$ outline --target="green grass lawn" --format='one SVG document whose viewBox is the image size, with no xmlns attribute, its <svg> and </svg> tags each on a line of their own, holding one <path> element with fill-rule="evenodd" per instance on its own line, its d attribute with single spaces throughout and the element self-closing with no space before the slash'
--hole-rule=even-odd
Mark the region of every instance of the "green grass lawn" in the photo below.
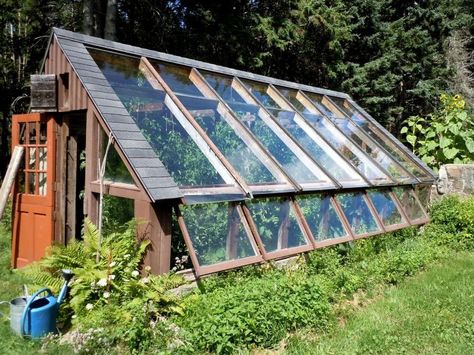
<svg viewBox="0 0 474 355">
<path fill-rule="evenodd" d="M 426 271 L 406 280 L 398 286 L 388 289 L 382 298 L 349 315 L 344 326 L 337 327 L 331 332 L 320 337 L 311 333 L 300 333 L 290 338 L 286 350 L 290 354 L 437 354 L 474 354 L 474 253 L 460 253 L 437 265 L 433 265 Z"/>
<path fill-rule="evenodd" d="M 21 276 L 10 269 L 11 248 L 10 245 L 10 232 L 6 230 L 4 226 L 0 223 L 0 301 L 8 301 L 20 295 L 22 291 L 21 287 L 24 282 Z M 11 332 L 9 322 L 6 318 L 9 314 L 9 309 L 8 305 L 2 305 L 0 312 L 5 315 L 0 318 L 0 352 L 3 354 L 36 354 L 41 347 L 41 343 L 27 340 L 24 340 Z"/>
</svg>

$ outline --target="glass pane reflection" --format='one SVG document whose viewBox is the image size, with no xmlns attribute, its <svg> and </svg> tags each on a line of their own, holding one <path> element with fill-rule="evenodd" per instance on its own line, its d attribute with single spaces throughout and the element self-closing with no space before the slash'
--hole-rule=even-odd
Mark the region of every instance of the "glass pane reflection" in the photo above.
<svg viewBox="0 0 474 355">
<path fill-rule="evenodd" d="M 404 152 L 391 141 L 391 138 L 382 133 L 378 127 L 377 127 L 368 120 L 354 107 L 346 100 L 340 98 L 330 97 L 336 103 L 337 107 L 344 111 L 349 118 L 368 135 L 396 159 L 404 168 L 417 177 L 422 179 L 431 178 L 425 171 L 418 166 L 409 158 L 405 152 Z"/>
<path fill-rule="evenodd" d="M 210 265 L 222 262 L 254 256 L 257 255 L 256 250 L 245 229 L 237 206 L 232 204 L 218 203 L 208 204 L 185 206 L 182 207 L 182 213 L 192 244 L 197 256 L 200 266 Z"/>
<path fill-rule="evenodd" d="M 406 214 L 411 221 L 414 221 L 420 219 L 427 217 L 426 216 L 421 206 L 418 202 L 416 198 L 412 189 L 408 188 L 404 188 L 398 187 L 399 188 L 394 188 L 394 192 L 400 201 L 403 208 Z"/>
<path fill-rule="evenodd" d="M 260 237 L 267 252 L 271 252 L 304 245 L 308 243 L 298 223 L 289 199 L 283 198 L 269 198 L 265 199 L 255 200 L 247 204 L 258 231 Z"/>
<path fill-rule="evenodd" d="M 369 190 L 368 194 L 380 218 L 385 226 L 390 226 L 400 224 L 404 222 L 402 217 L 395 203 L 392 199 L 389 192 L 385 190 Z"/>
<path fill-rule="evenodd" d="M 163 91 L 155 90 L 148 82 L 139 69 L 139 59 L 111 54 L 93 50 L 89 50 L 92 56 L 124 105 L 143 133 L 145 138 L 150 144 L 159 158 L 178 185 L 183 186 L 204 186 L 225 185 L 224 181 L 187 132 L 164 103 L 165 95 Z"/>
<path fill-rule="evenodd" d="M 297 202 L 300 207 L 305 218 L 316 241 L 321 241 L 329 239 L 333 239 L 347 236 L 347 233 L 335 209 L 329 196 L 322 197 L 320 196 L 301 196 L 297 198 Z"/>
<path fill-rule="evenodd" d="M 375 232 L 380 230 L 364 198 L 364 193 L 345 193 L 336 195 L 336 197 L 341 206 L 344 213 L 355 235 L 365 234 Z"/>
<path fill-rule="evenodd" d="M 279 162 L 289 176 L 299 183 L 306 183 L 318 181 L 320 179 L 326 179 L 323 176 L 317 177 L 296 155 L 270 127 L 265 120 L 264 114 L 258 106 L 250 103 L 246 103 L 238 93 L 232 91 L 232 78 L 227 76 L 217 75 L 211 74 L 204 72 L 203 76 L 213 88 L 226 102 L 241 122 L 247 127 L 274 158 Z"/>
</svg>

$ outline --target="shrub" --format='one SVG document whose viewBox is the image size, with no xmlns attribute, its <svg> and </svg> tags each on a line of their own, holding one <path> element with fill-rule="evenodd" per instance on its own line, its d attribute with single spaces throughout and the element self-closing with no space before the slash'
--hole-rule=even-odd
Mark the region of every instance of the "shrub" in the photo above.
<svg viewBox="0 0 474 355">
<path fill-rule="evenodd" d="M 325 291 L 316 277 L 307 277 L 304 272 L 299 271 L 291 272 L 274 269 L 268 272 L 264 277 L 246 278 L 244 282 L 217 288 L 203 295 L 198 292 L 187 299 L 185 314 L 181 317 L 175 317 L 174 321 L 184 330 L 185 336 L 196 349 L 220 353 L 234 352 L 240 347 L 251 345 L 269 347 L 278 343 L 288 331 L 306 326 L 316 329 L 325 327 L 328 323 L 330 316 L 330 305 Z"/>
<path fill-rule="evenodd" d="M 403 123 L 407 124 L 401 129 L 401 133 L 406 135 L 406 141 L 413 147 L 413 151 L 419 156 L 429 165 L 437 170 L 440 165 L 450 163 L 465 163 L 474 161 L 474 124 L 472 114 L 467 110 L 464 99 L 458 95 L 441 94 L 440 99 L 440 107 L 434 112 L 426 117 L 414 116 L 410 117 Z"/>
<path fill-rule="evenodd" d="M 67 307 L 62 307 L 62 312 L 66 311 L 66 317 L 72 319 L 73 330 L 78 334 L 83 348 L 89 348 L 95 344 L 119 347 L 123 346 L 131 350 L 145 350 L 157 334 L 165 330 L 166 316 L 182 312 L 178 299 L 167 290 L 182 283 L 182 278 L 172 275 L 157 276 L 149 274 L 149 269 L 145 268 L 141 275 L 139 271 L 149 240 L 137 240 L 135 223 L 129 223 L 123 232 L 117 232 L 103 238 L 101 245 L 99 245 L 99 234 L 96 228 L 89 220 L 85 220 L 84 241 L 73 242 L 65 246 L 53 246 L 46 257 L 22 271 L 36 284 L 47 285 L 57 291 L 62 283 L 59 271 L 63 269 L 71 269 L 75 275 L 70 285 L 71 300 L 67 303 Z M 100 261 L 95 258 L 98 252 Z"/>
<path fill-rule="evenodd" d="M 453 250 L 474 250 L 474 198 L 447 197 L 433 204 L 431 211 L 432 223 L 420 228 L 412 227 L 384 235 L 316 250 L 298 258 L 284 267 L 271 263 L 248 267 L 210 277 L 199 282 L 199 288 L 178 300 L 165 291 L 180 284 L 181 280 L 173 276 L 131 275 L 139 266 L 147 242 L 137 242 L 132 224 L 123 232 L 104 238 L 99 264 L 94 261 L 98 248 L 94 228 L 87 222 L 84 243 L 73 243 L 66 248 L 53 247 L 50 256 L 40 264 L 50 279 L 55 271 L 67 266 L 75 271 L 78 277 L 72 285 L 73 336 L 76 350 L 95 349 L 113 349 L 117 352 L 154 352 L 187 353 L 204 352 L 233 353 L 253 347 L 274 347 L 292 330 L 308 328 L 319 333 L 336 324 L 335 319 L 346 309 L 342 306 L 359 291 L 368 292 L 381 286 L 396 284 L 436 260 L 451 255 Z M 108 281 L 110 275 L 116 275 L 113 280 Z M 108 298 L 103 294 L 110 291 Z"/>
</svg>

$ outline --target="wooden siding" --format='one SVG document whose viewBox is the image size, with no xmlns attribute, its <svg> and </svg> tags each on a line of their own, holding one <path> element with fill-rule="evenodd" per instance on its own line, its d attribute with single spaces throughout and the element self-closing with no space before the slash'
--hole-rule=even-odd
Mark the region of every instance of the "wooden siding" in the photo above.
<svg viewBox="0 0 474 355">
<path fill-rule="evenodd" d="M 44 74 L 56 74 L 58 81 L 58 111 L 63 112 L 87 109 L 87 93 L 84 89 L 80 80 L 75 73 L 72 67 L 64 55 L 63 55 L 60 47 L 56 40 L 52 40 L 44 64 Z M 65 94 L 66 94 L 59 77 L 62 74 L 68 74 L 69 83 L 68 96 L 66 99 Z"/>
</svg>

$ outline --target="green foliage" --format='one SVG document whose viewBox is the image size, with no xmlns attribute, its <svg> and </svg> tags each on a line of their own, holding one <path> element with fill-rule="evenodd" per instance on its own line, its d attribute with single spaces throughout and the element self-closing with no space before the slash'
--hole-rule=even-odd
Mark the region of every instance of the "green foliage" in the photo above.
<svg viewBox="0 0 474 355">
<path fill-rule="evenodd" d="M 458 95 L 451 96 L 443 93 L 440 97 L 441 107 L 433 113 L 425 117 L 415 116 L 411 116 L 404 122 L 405 126 L 401 129 L 401 133 L 405 135 L 406 141 L 411 145 L 414 152 L 421 157 L 424 162 L 436 169 L 438 169 L 442 164 L 455 163 L 466 163 L 474 161 L 474 118 L 470 112 L 466 108 L 464 99 Z"/>
<path fill-rule="evenodd" d="M 398 286 L 385 289 L 381 297 L 375 298 L 361 294 L 356 298 L 344 318 L 344 324 L 325 334 L 316 334 L 310 330 L 303 330 L 290 335 L 285 347 L 284 354 L 304 355 L 323 354 L 460 354 L 471 353 L 474 346 L 474 332 L 472 298 L 474 291 L 474 253 L 457 253 L 431 266 L 427 271 L 406 280 Z"/>
<path fill-rule="evenodd" d="M 203 280 L 198 290 L 184 298 L 185 312 L 183 316 L 176 316 L 171 319 L 181 328 L 179 336 L 186 341 L 178 350 L 185 352 L 213 352 L 232 353 L 250 347 L 275 347 L 289 331 L 306 327 L 317 333 L 323 332 L 334 326 L 336 318 L 345 312 L 340 306 L 358 292 L 369 293 L 385 285 L 397 284 L 437 260 L 450 257 L 454 251 L 474 251 L 473 225 L 474 219 L 474 197 L 463 199 L 448 197 L 432 205 L 432 223 L 420 229 L 412 227 L 374 238 L 361 240 L 314 251 L 282 268 L 269 264 L 262 266 L 252 266 Z"/>
<path fill-rule="evenodd" d="M 124 231 L 127 227 L 129 222 L 134 218 L 134 200 L 130 199 L 122 198 L 110 195 L 103 195 L 103 225 L 104 235 L 108 235 L 116 232 L 120 232 Z"/>
<path fill-rule="evenodd" d="M 92 329 L 102 328 L 102 331 L 90 333 L 83 345 L 85 349 L 95 342 L 106 342 L 101 345 L 127 346 L 131 349 L 140 349 L 149 345 L 147 341 L 156 336 L 157 332 L 165 331 L 161 324 L 150 329 L 150 323 L 158 323 L 159 319 L 176 313 L 180 314 L 182 310 L 175 296 L 166 291 L 182 283 L 182 279 L 174 275 L 168 275 L 160 277 L 149 274 L 149 268 L 145 268 L 141 275 L 139 271 L 145 251 L 149 244 L 147 240 L 136 240 L 136 223 L 130 222 L 124 231 L 111 234 L 104 238 L 99 249 L 99 234 L 97 229 L 87 218 L 84 223 L 84 241 L 74 241 L 66 246 L 53 246 L 46 257 L 24 269 L 23 273 L 37 285 L 52 287 L 56 293 L 62 283 L 60 269 L 71 269 L 75 276 L 70 285 L 71 300 L 66 308 L 66 316 L 71 317 L 74 331 L 82 335 Z M 100 255 L 99 262 L 96 262 L 96 252 Z"/>
<path fill-rule="evenodd" d="M 327 325 L 330 314 L 330 306 L 323 288 L 316 278 L 306 278 L 303 273 L 287 271 L 269 270 L 264 277 L 254 277 L 246 279 L 236 285 L 227 285 L 206 293 L 201 296 L 197 294 L 187 298 L 185 315 L 174 320 L 182 328 L 189 343 L 193 345 L 194 350 L 205 349 L 210 352 L 225 353 L 235 352 L 240 347 L 252 344 L 256 346 L 272 346 L 278 343 L 285 335 L 287 331 L 305 326 L 317 329 Z"/>
<path fill-rule="evenodd" d="M 12 205 L 11 200 L 9 200 L 6 205 L 3 214 L 3 216 L 0 221 L 0 227 L 1 227 L 6 231 L 11 232 L 12 228 Z"/>
</svg>

